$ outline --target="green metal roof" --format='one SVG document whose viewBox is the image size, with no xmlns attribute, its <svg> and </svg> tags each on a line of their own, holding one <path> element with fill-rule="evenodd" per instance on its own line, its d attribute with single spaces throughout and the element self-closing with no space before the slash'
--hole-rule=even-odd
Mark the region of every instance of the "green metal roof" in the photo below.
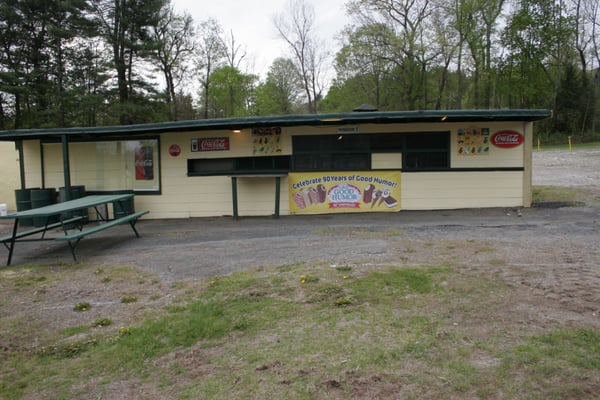
<svg viewBox="0 0 600 400">
<path fill-rule="evenodd" d="M 127 135 L 158 134 L 162 133 L 188 131 L 227 130 L 261 127 L 312 126 L 334 126 L 352 124 L 387 124 L 420 123 L 479 122 L 506 121 L 533 121 L 540 120 L 550 117 L 552 111 L 544 109 L 518 109 L 514 110 L 506 109 L 497 110 L 425 110 L 421 111 L 361 112 L 322 114 L 267 116 L 192 120 L 147 124 L 112 126 L 68 128 L 10 130 L 0 132 L 0 141 L 12 141 L 34 139 L 57 139 L 65 135 L 70 137 L 83 139 L 119 137 Z"/>
</svg>

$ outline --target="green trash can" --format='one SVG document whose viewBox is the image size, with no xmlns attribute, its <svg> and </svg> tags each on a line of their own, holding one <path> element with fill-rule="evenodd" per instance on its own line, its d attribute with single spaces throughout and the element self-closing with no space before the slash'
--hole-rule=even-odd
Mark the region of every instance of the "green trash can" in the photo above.
<svg viewBox="0 0 600 400">
<path fill-rule="evenodd" d="M 31 202 L 31 191 L 39 189 L 40 188 L 27 188 L 25 189 L 19 189 L 15 190 L 15 196 L 17 211 L 24 211 L 32 209 Z M 31 218 L 20 219 L 19 224 L 22 226 L 33 226 L 33 219 Z"/>
<path fill-rule="evenodd" d="M 31 208 L 33 209 L 43 207 L 49 205 L 54 204 L 56 200 L 56 189 L 52 188 L 46 189 L 37 189 L 31 190 Z M 51 217 L 49 221 L 47 217 L 33 217 L 33 225 L 36 227 L 43 227 L 47 222 L 51 223 L 58 222 L 58 216 L 54 217 Z"/>
<path fill-rule="evenodd" d="M 124 216 L 131 214 L 135 212 L 134 197 L 129 198 L 131 199 L 113 202 L 113 214 L 114 220 Z M 124 190 L 120 191 L 111 191 L 110 194 L 131 194 L 135 193 L 131 190 Z"/>
<path fill-rule="evenodd" d="M 81 198 L 85 196 L 86 192 L 85 185 L 72 185 L 70 195 L 68 200 L 73 200 Z M 84 223 L 88 222 L 88 209 L 83 209 L 81 210 L 73 211 L 62 215 L 62 219 L 68 219 L 76 216 L 80 216 L 83 218 L 82 222 Z M 59 187 L 59 202 L 67 201 L 67 195 L 65 187 Z"/>
</svg>

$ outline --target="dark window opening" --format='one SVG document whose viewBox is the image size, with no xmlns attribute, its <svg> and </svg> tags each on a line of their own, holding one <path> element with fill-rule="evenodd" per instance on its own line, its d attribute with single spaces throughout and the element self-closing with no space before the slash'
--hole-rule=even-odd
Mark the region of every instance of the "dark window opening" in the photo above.
<svg viewBox="0 0 600 400">
<path fill-rule="evenodd" d="M 215 158 L 207 159 L 188 159 L 188 176 L 219 175 L 244 174 L 267 174 L 286 173 L 290 171 L 290 156 L 264 156 L 260 157 Z"/>
<path fill-rule="evenodd" d="M 403 157 L 403 170 L 412 171 L 450 169 L 450 132 L 436 133 L 419 133 L 397 134 L 393 133 L 375 134 L 331 135 L 309 136 L 296 136 L 292 137 L 293 151 L 293 171 L 358 170 L 371 170 L 371 157 L 373 153 L 401 153 Z"/>
<path fill-rule="evenodd" d="M 450 133 L 429 133 L 425 134 L 406 134 L 403 155 L 403 169 L 412 171 L 448 169 L 450 166 Z"/>
</svg>

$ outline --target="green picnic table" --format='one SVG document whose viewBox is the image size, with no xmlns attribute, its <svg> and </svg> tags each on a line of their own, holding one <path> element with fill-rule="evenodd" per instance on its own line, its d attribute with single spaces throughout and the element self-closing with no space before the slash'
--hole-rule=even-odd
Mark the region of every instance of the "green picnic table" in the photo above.
<svg viewBox="0 0 600 400">
<path fill-rule="evenodd" d="M 10 265 L 16 242 L 48 240 L 61 241 L 67 241 L 74 260 L 76 260 L 75 247 L 83 237 L 128 222 L 138 238 L 140 236 L 134 225 L 140 217 L 150 212 L 143 211 L 127 214 L 109 221 L 98 208 L 110 203 L 121 205 L 121 209 L 126 210 L 126 202 L 133 198 L 133 192 L 125 194 L 101 195 L 91 195 L 68 201 L 57 203 L 42 207 L 11 213 L 0 217 L 0 219 L 13 219 L 14 222 L 11 235 L 0 238 L 0 242 L 6 246 L 9 252 L 6 266 Z M 90 208 L 94 208 L 98 219 L 103 223 L 83 229 L 81 222 L 84 217 L 71 217 L 73 212 Z M 46 222 L 44 226 L 24 231 L 19 231 L 19 221 L 26 218 L 45 218 Z M 50 238 L 46 238 L 46 233 L 53 228 L 62 228 L 64 235 Z M 75 223 L 77 229 L 73 232 L 69 232 L 69 226 Z M 59 222 L 51 223 L 53 217 L 59 217 Z M 37 238 L 23 239 L 37 234 L 42 234 Z"/>
</svg>

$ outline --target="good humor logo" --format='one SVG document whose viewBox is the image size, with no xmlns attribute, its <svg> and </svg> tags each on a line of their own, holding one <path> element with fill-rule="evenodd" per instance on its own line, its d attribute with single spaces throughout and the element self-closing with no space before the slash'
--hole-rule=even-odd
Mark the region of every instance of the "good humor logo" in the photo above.
<svg viewBox="0 0 600 400">
<path fill-rule="evenodd" d="M 361 192 L 359 188 L 353 185 L 349 184 L 339 184 L 341 185 L 336 185 L 329 189 L 328 194 L 328 198 L 330 202 L 330 207 L 333 208 L 358 208 L 361 197 Z"/>
</svg>

